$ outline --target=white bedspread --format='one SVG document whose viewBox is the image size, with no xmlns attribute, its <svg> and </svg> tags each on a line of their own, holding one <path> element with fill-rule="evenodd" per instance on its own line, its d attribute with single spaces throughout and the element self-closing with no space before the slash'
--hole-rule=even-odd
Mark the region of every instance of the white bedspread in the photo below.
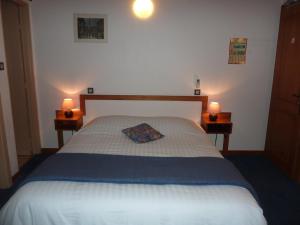
<svg viewBox="0 0 300 225">
<path fill-rule="evenodd" d="M 140 117 L 118 116 L 108 116 L 96 119 L 90 123 L 70 140 L 68 144 L 63 147 L 60 152 L 65 153 L 89 153 L 108 154 L 131 155 L 143 156 L 194 157 L 205 156 L 218 157 L 222 157 L 200 126 L 186 119 L 167 117 Z M 144 122 L 147 123 L 166 136 L 162 139 L 144 144 L 136 144 L 124 135 L 120 130 L 137 125 Z"/>
<path fill-rule="evenodd" d="M 33 182 L 27 184 L 20 189 L 0 211 L 0 225 L 7 225 L 148 225 L 266 225 L 262 211 L 249 191 L 241 187 L 227 186 L 202 186 L 119 184 L 62 182 Z M 102 117 L 94 121 L 76 134 L 60 152 L 69 153 L 76 152 L 126 155 L 195 157 L 199 156 L 222 157 L 210 142 L 206 134 L 195 124 L 187 120 L 176 118 L 155 118 L 112 116 L 110 117 Z M 146 122 L 166 136 L 163 139 L 145 144 L 135 144 L 121 133 L 121 129 L 136 125 L 142 122 Z"/>
</svg>

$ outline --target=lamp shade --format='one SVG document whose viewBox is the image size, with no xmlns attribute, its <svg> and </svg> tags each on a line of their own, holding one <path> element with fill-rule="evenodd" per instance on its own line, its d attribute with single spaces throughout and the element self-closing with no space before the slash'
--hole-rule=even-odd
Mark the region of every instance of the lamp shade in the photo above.
<svg viewBox="0 0 300 225">
<path fill-rule="evenodd" d="M 221 109 L 220 108 L 220 104 L 217 102 L 212 102 L 209 104 L 208 111 L 211 115 L 215 115 L 219 113 L 220 113 Z"/>
<path fill-rule="evenodd" d="M 63 100 L 62 106 L 62 110 L 72 110 L 70 109 L 74 108 L 74 103 L 72 99 L 68 98 L 67 98 Z"/>
</svg>

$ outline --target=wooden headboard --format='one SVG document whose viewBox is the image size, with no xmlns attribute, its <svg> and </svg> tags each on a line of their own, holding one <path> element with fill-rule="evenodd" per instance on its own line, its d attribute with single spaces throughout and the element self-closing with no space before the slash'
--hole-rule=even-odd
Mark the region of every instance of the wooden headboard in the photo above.
<svg viewBox="0 0 300 225">
<path fill-rule="evenodd" d="M 208 96 L 169 96 L 149 95 L 80 95 L 80 109 L 84 116 L 85 114 L 86 116 L 86 101 L 89 100 L 122 100 L 149 101 L 194 101 L 194 102 L 198 101 L 202 103 L 202 113 L 206 112 L 207 110 L 208 100 Z"/>
</svg>

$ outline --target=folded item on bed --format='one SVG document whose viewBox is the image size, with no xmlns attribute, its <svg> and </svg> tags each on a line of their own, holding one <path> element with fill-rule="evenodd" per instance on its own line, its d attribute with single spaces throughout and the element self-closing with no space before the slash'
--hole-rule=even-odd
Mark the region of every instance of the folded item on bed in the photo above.
<svg viewBox="0 0 300 225">
<path fill-rule="evenodd" d="M 129 138 L 133 141 L 133 142 L 142 144 L 143 143 L 148 143 L 148 142 L 157 140 L 163 138 L 164 136 L 159 132 L 146 123 L 142 123 L 136 126 L 124 129 L 121 131 Z"/>
<path fill-rule="evenodd" d="M 110 155 L 99 154 L 69 153 L 60 153 L 50 157 L 39 166 L 22 184 L 23 185 L 29 182 L 38 181 L 62 181 L 85 182 L 117 183 L 120 184 L 142 184 L 165 185 L 169 184 L 180 185 L 230 185 L 243 187 L 249 190 L 258 201 L 257 195 L 252 187 L 242 176 L 232 163 L 225 159 L 213 157 L 194 157 L 190 158 L 174 157 L 154 157 L 132 156 Z"/>
</svg>

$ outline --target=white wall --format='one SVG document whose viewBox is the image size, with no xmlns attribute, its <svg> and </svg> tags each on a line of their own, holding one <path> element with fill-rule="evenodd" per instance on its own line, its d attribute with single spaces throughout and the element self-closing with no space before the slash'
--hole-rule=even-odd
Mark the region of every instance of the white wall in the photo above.
<svg viewBox="0 0 300 225">
<path fill-rule="evenodd" d="M 12 114 L 11 107 L 11 103 L 9 90 L 8 77 L 7 72 L 5 69 L 4 71 L 0 71 L 0 92 L 2 104 L 6 135 L 7 137 L 8 152 L 10 163 L 11 171 L 12 175 L 16 174 L 18 170 L 18 166 L 16 149 L 14 132 Z M 5 62 L 5 55 L 4 40 L 3 33 L 1 9 L 1 1 L 0 4 L 0 60 L 1 62 Z"/>
<path fill-rule="evenodd" d="M 57 142 L 53 122 L 54 110 L 58 109 L 64 97 L 76 97 L 89 86 L 95 87 L 96 93 L 107 94 L 145 94 L 168 95 L 192 95 L 194 86 L 193 78 L 196 73 L 200 76 L 203 93 L 209 95 L 209 98 L 220 102 L 224 111 L 232 111 L 233 115 L 234 128 L 230 143 L 230 149 L 262 150 L 264 146 L 272 81 L 281 1 L 277 0 L 253 0 L 249 1 L 233 0 L 162 0 L 156 0 L 156 11 L 154 17 L 147 21 L 141 21 L 133 17 L 130 7 L 131 1 L 111 0 L 39 0 L 32 3 L 32 13 L 37 74 L 42 143 L 43 147 L 57 147 Z M 73 13 L 96 13 L 108 15 L 108 43 L 75 43 L 73 33 Z M 228 50 L 230 38 L 242 36 L 249 39 L 246 65 L 228 65 Z"/>
</svg>

